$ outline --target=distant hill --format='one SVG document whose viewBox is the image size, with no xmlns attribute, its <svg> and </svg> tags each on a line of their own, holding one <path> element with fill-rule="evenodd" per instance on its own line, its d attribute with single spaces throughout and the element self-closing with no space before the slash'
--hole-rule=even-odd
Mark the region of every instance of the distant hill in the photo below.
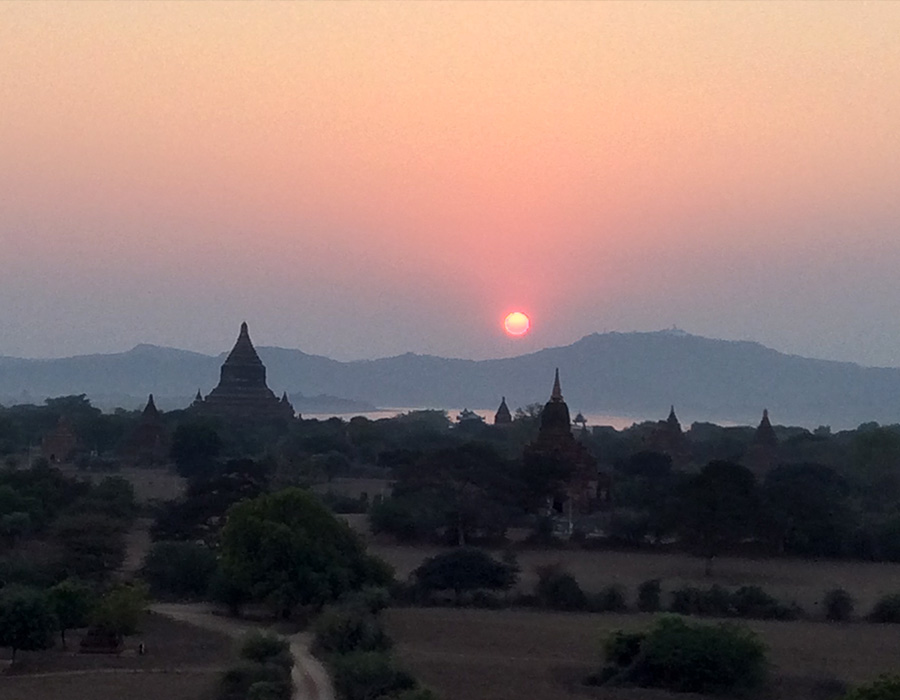
<svg viewBox="0 0 900 700">
<path fill-rule="evenodd" d="M 291 349 L 261 347 L 257 350 L 268 368 L 269 386 L 278 394 L 286 390 L 294 397 L 320 396 L 343 406 L 446 407 L 495 408 L 503 394 L 512 408 L 547 400 L 555 366 L 560 368 L 564 395 L 573 411 L 622 415 L 664 417 L 672 403 L 681 415 L 755 424 L 766 406 L 776 422 L 849 427 L 868 421 L 900 423 L 900 368 L 865 368 L 855 364 L 809 359 L 781 353 L 753 342 L 713 340 L 680 332 L 665 331 L 649 333 L 610 333 L 589 335 L 570 345 L 505 359 L 475 361 L 411 354 L 369 361 L 341 362 Z M 132 397 L 135 406 L 151 392 L 163 399 L 159 405 L 168 409 L 186 405 L 198 388 L 205 394 L 215 386 L 224 355 L 214 356 L 141 344 L 128 352 L 47 360 L 31 360 L 0 357 L 0 397 L 7 404 L 26 397 L 39 401 L 48 396 L 83 393 L 91 397 Z M 360 404 L 341 404 L 341 400 L 356 401 Z"/>
</svg>

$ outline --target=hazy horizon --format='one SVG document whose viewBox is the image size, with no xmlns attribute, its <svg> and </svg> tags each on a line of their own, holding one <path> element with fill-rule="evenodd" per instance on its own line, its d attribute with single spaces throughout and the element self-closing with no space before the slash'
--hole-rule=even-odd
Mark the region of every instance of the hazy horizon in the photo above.
<svg viewBox="0 0 900 700">
<path fill-rule="evenodd" d="M 900 263 L 900 90 L 900 3 L 748 3 L 373 3 L 0 2 L 0 155 L 0 356 L 44 358 L 123 351 L 143 342 L 217 355 L 232 346 L 240 320 L 248 321 L 254 342 L 348 361 L 412 353 L 476 359 L 506 357 L 571 343 L 590 333 L 680 327 L 703 337 L 755 341 L 782 352 L 873 366 L 900 366 L 900 289 L 895 282 Z M 501 318 L 515 308 L 532 316 L 532 332 L 518 340 L 502 333 Z"/>
<path fill-rule="evenodd" d="M 644 331 L 637 330 L 629 331 L 598 331 L 587 334 L 568 343 L 524 350 L 491 357 L 463 357 L 443 355 L 439 353 L 412 353 L 414 354 L 427 355 L 450 360 L 475 360 L 511 358 L 534 353 L 542 350 L 566 347 L 593 335 L 602 335 L 607 333 L 634 334 L 675 333 L 705 338 L 709 340 L 721 340 L 727 342 L 744 342 L 757 343 L 777 352 L 788 355 L 795 355 L 809 359 L 853 363 L 865 367 L 896 367 L 892 365 L 867 365 L 849 360 L 837 360 L 809 355 L 799 355 L 795 353 L 788 353 L 778 348 L 773 348 L 752 339 L 737 339 L 715 338 L 692 333 L 680 328 L 669 328 Z M 214 358 L 228 354 L 234 343 L 214 351 L 204 351 L 143 341 L 126 348 L 114 349 L 92 353 L 80 353 L 73 355 L 66 355 L 39 357 L 28 357 L 1 355 L 10 359 L 39 360 L 53 360 L 96 355 L 112 355 L 130 352 L 144 346 L 195 353 Z M 285 350 L 298 350 L 307 354 L 324 357 L 342 362 L 351 362 L 384 359 L 401 356 L 413 351 L 405 351 L 388 355 L 360 358 L 338 358 L 309 352 L 303 348 L 295 348 L 256 341 L 250 328 L 251 338 L 255 347 Z"/>
</svg>

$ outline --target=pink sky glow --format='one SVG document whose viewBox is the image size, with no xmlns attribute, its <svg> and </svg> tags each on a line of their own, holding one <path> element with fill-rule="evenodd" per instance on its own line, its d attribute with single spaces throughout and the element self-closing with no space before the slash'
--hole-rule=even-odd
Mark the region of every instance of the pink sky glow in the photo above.
<svg viewBox="0 0 900 700">
<path fill-rule="evenodd" d="M 255 341 L 343 359 L 375 357 L 410 351 L 473 358 L 504 356 L 571 342 L 590 332 L 678 327 L 712 337 L 757 340 L 788 353 L 900 366 L 900 88 L 900 3 L 472 2 L 408 3 L 22 2 L 0 4 L 0 355 L 39 357 L 124 350 L 143 341 L 212 353 L 228 349 L 241 320 L 248 320 Z M 504 334 L 501 319 L 514 308 L 530 314 L 533 329 L 519 340 Z"/>
</svg>

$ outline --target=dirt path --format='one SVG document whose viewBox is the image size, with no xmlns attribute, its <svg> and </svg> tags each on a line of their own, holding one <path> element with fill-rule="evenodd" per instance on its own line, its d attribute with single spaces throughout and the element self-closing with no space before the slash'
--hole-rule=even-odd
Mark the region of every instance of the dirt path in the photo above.
<svg viewBox="0 0 900 700">
<path fill-rule="evenodd" d="M 287 638 L 294 661 L 292 672 L 292 678 L 295 687 L 293 700 L 336 700 L 330 677 L 322 664 L 310 654 L 310 647 L 312 639 L 308 633 L 298 633 Z M 213 615 L 209 605 L 199 604 L 155 604 L 150 607 L 153 612 L 209 630 L 222 633 L 235 638 L 239 638 L 249 631 L 260 628 L 260 626 L 243 620 Z"/>
</svg>

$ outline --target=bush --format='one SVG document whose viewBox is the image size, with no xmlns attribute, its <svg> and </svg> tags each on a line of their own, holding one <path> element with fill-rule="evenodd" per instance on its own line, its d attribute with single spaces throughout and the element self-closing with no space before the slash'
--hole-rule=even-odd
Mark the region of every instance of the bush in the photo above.
<svg viewBox="0 0 900 700">
<path fill-rule="evenodd" d="M 723 617 L 732 615 L 731 598 L 729 593 L 717 584 L 707 590 L 690 587 L 686 587 L 672 591 L 672 602 L 670 608 L 672 612 L 687 615 L 702 615 Z"/>
<path fill-rule="evenodd" d="M 262 664 L 271 663 L 285 667 L 289 670 L 293 667 L 293 657 L 291 656 L 289 642 L 285 639 L 271 633 L 251 632 L 243 640 L 240 651 L 240 656 L 248 661 Z"/>
<path fill-rule="evenodd" d="M 540 604 L 545 607 L 561 610 L 584 610 L 587 606 L 587 598 L 574 577 L 562 569 L 559 564 L 540 567 L 537 570 L 539 580 L 536 587 L 536 595 Z"/>
<path fill-rule="evenodd" d="M 828 591 L 825 596 L 823 601 L 826 619 L 830 621 L 844 621 L 849 620 L 853 613 L 854 607 L 853 599 L 846 590 L 838 588 Z"/>
<path fill-rule="evenodd" d="M 737 617 L 757 619 L 770 619 L 785 620 L 794 619 L 799 615 L 796 608 L 783 605 L 776 599 L 757 586 L 744 586 L 731 594 L 731 605 Z"/>
<path fill-rule="evenodd" d="M 353 652 L 374 651 L 384 651 L 390 648 L 391 643 L 380 622 L 373 614 L 357 609 L 346 607 L 327 609 L 318 619 L 315 626 L 315 638 L 314 645 L 317 652 L 329 654 L 345 654 Z"/>
<path fill-rule="evenodd" d="M 396 666 L 394 660 L 387 654 L 381 652 L 367 651 L 333 656 L 329 662 L 336 693 L 343 700 L 369 700 L 398 694 L 415 689 L 417 683 L 410 675 Z"/>
<path fill-rule="evenodd" d="M 141 574 L 156 595 L 167 595 L 179 597 L 201 597 L 206 595 L 217 566 L 215 554 L 206 546 L 190 542 L 158 542 L 153 544 L 144 561 Z"/>
<path fill-rule="evenodd" d="M 784 620 L 795 619 L 803 613 L 797 606 L 786 606 L 757 586 L 744 586 L 733 592 L 728 591 L 721 586 L 715 585 L 706 590 L 689 587 L 673 590 L 670 611 L 680 614 L 719 617 L 737 617 L 755 619 L 773 619 Z"/>
<path fill-rule="evenodd" d="M 643 582 L 638 588 L 638 609 L 643 612 L 658 612 L 661 608 L 661 583 L 660 579 L 653 579 Z"/>
<path fill-rule="evenodd" d="M 624 591 L 620 586 L 614 585 L 610 585 L 597 594 L 591 597 L 589 604 L 590 610 L 594 612 L 622 612 L 627 610 L 627 606 Z"/>
<path fill-rule="evenodd" d="M 603 645 L 604 657 L 607 663 L 620 667 L 626 667 L 630 665 L 640 652 L 641 646 L 647 635 L 645 632 L 627 632 L 619 630 L 609 636 Z"/>
<path fill-rule="evenodd" d="M 900 623 L 900 594 L 894 594 L 883 597 L 878 601 L 869 615 L 868 619 L 873 622 L 884 623 Z"/>
<path fill-rule="evenodd" d="M 660 619 L 645 637 L 620 632 L 608 642 L 606 660 L 609 665 L 599 674 L 599 678 L 614 682 L 634 683 L 641 686 L 663 688 L 671 691 L 721 694 L 757 688 L 764 682 L 767 668 L 764 646 L 750 630 L 730 624 L 710 625 L 691 625 L 676 616 Z"/>
<path fill-rule="evenodd" d="M 391 598 L 391 593 L 387 588 L 381 587 L 366 587 L 361 590 L 346 594 L 338 601 L 341 606 L 346 607 L 352 607 L 372 614 L 376 614 L 390 606 Z"/>
<path fill-rule="evenodd" d="M 844 700 L 900 700 L 900 676 L 896 675 L 882 675 L 872 683 L 858 687 L 844 696 Z"/>
<path fill-rule="evenodd" d="M 258 681 L 249 686 L 245 700 L 290 700 L 293 694 L 293 688 L 291 682 L 281 681 Z"/>
<path fill-rule="evenodd" d="M 275 664 L 246 663 L 228 670 L 223 676 L 219 684 L 218 700 L 245 700 L 248 696 L 252 686 L 261 683 L 284 685 L 291 689 L 290 671 L 279 665 Z M 290 698 L 290 692 L 288 695 L 279 697 Z"/>
</svg>

